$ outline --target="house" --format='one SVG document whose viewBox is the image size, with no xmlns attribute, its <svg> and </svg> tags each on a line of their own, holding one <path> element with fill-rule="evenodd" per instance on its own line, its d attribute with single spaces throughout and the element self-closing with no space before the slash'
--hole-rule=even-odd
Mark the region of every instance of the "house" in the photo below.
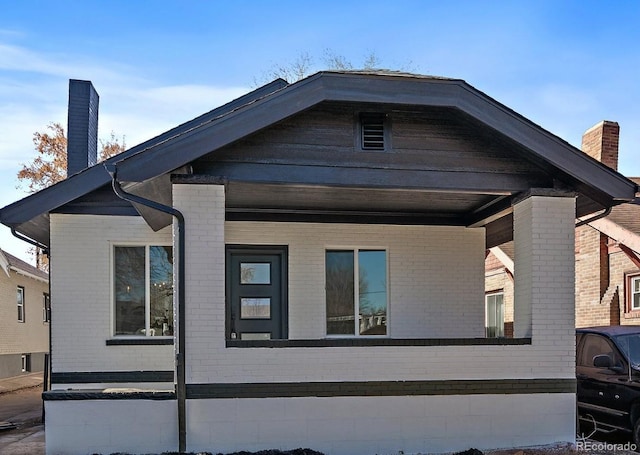
<svg viewBox="0 0 640 455">
<path fill-rule="evenodd" d="M 47 453 L 201 451 L 223 452 L 306 446 L 331 454 L 443 452 L 476 447 L 507 447 L 575 441 L 574 237 L 576 217 L 587 218 L 634 198 L 637 185 L 461 80 L 391 72 L 320 72 L 293 84 L 275 81 L 95 166 L 98 95 L 89 81 L 71 81 L 69 123 L 70 178 L 0 210 L 0 221 L 32 242 L 50 248 L 53 307 L 52 391 L 45 393 Z M 513 338 L 485 338 L 483 306 L 485 250 L 512 240 L 516 252 L 514 286 L 516 301 Z"/>
<path fill-rule="evenodd" d="M 0 379 L 22 375 L 31 372 L 43 371 L 45 354 L 49 352 L 49 337 L 50 305 L 48 279 L 48 274 L 12 255 L 0 249 Z"/>
<path fill-rule="evenodd" d="M 615 206 L 610 211 L 602 212 L 604 216 L 581 223 L 576 228 L 576 278 L 576 327 L 611 325 L 639 325 L 640 321 L 640 199 L 636 197 L 633 201 Z M 486 286 L 486 331 L 488 336 L 512 337 L 513 315 L 513 269 L 514 259 L 513 242 L 506 242 L 487 251 L 485 266 Z M 603 121 L 589 129 L 583 136 L 582 151 L 617 171 L 618 157 L 619 125 L 615 122 Z M 629 179 L 640 184 L 640 178 Z"/>
</svg>

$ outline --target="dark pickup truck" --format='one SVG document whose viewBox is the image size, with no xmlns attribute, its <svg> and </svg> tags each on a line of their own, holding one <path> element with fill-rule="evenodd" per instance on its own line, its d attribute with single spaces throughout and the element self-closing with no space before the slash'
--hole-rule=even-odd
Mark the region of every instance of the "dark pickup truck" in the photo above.
<svg viewBox="0 0 640 455">
<path fill-rule="evenodd" d="M 605 327 L 582 328 L 576 330 L 576 366 L 578 417 L 580 426 L 588 422 L 598 431 L 607 433 L 617 431 L 622 431 L 630 433 L 635 444 L 640 444 L 640 326 L 609 326 Z"/>
</svg>

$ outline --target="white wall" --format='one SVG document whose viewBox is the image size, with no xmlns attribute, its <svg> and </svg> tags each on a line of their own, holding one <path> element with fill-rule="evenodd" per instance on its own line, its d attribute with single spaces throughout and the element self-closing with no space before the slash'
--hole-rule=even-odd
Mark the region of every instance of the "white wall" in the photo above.
<svg viewBox="0 0 640 455">
<path fill-rule="evenodd" d="M 159 453 L 178 450 L 177 411 L 177 402 L 173 400 L 76 400 L 72 401 L 45 401 L 46 423 L 46 454 L 51 455 L 83 455 L 95 453 Z"/>
<path fill-rule="evenodd" d="M 571 197 L 554 197 L 533 195 L 514 206 L 514 248 L 515 252 L 514 299 L 514 333 L 516 337 L 531 336 L 537 348 L 547 351 L 549 359 L 561 359 L 575 366 L 575 219 L 575 199 Z"/>
<path fill-rule="evenodd" d="M 574 378 L 573 301 L 566 293 L 565 275 L 550 276 L 570 260 L 574 240 L 567 227 L 573 215 L 572 201 L 541 199 L 519 205 L 516 222 L 533 225 L 523 238 L 516 238 L 516 251 L 531 264 L 531 282 L 520 283 L 528 299 L 532 344 L 519 346 L 409 346 L 321 348 L 225 348 L 224 261 L 225 243 L 284 244 L 289 246 L 290 338 L 322 338 L 324 334 L 324 250 L 329 247 L 386 247 L 389 253 L 390 334 L 395 337 L 464 337 L 483 336 L 484 238 L 482 231 L 462 228 L 313 224 L 224 222 L 224 186 L 174 185 L 174 205 L 185 214 L 187 230 L 186 292 L 187 296 L 187 383 L 213 383 L 460 379 Z M 188 449 L 223 451 L 309 446 L 332 455 L 463 450 L 471 446 L 490 448 L 574 440 L 575 394 L 564 394 L 234 399 L 187 400 Z M 170 241 L 169 229 L 153 234 L 139 218 L 52 215 L 52 265 L 60 276 L 53 275 L 53 297 L 59 304 L 54 333 L 54 371 L 91 371 L 172 368 L 172 346 L 130 346 L 108 347 L 104 344 L 110 333 L 110 245 L 125 241 Z M 112 401 L 47 402 L 47 411 L 57 424 L 47 428 L 48 454 L 69 447 L 70 453 L 92 440 L 96 451 L 136 450 L 161 428 L 168 430 L 162 447 L 145 446 L 145 450 L 173 450 L 175 439 L 175 402 Z M 137 412 L 154 417 L 140 427 L 126 423 Z M 74 422 L 85 432 L 71 432 Z"/>
<path fill-rule="evenodd" d="M 324 278 L 324 253 L 327 247 L 380 247 L 388 250 L 390 280 L 389 329 L 391 337 L 483 337 L 483 231 L 478 229 L 408 226 L 328 224 L 224 222 L 224 190 L 222 186 L 174 185 L 175 205 L 185 213 L 187 229 L 187 382 L 203 383 L 216 382 L 336 380 L 394 380 L 468 378 L 573 378 L 574 363 L 571 336 L 571 295 L 557 291 L 563 283 L 554 283 L 549 295 L 536 301 L 540 334 L 530 346 L 371 347 L 337 348 L 226 349 L 224 337 L 224 243 L 283 244 L 289 245 L 289 338 L 323 338 L 325 329 Z M 111 249 L 113 244 L 133 242 L 171 243 L 170 227 L 154 234 L 141 218 L 52 214 L 52 287 L 54 372 L 76 371 L 173 370 L 173 346 L 105 346 L 111 335 Z M 564 216 L 566 198 L 545 198 L 543 216 L 536 222 L 542 226 Z M 547 248 L 557 266 L 570 244 L 563 229 L 555 243 Z M 281 368 L 293 364 L 297 368 Z"/>
<path fill-rule="evenodd" d="M 536 395 L 483 395 L 449 396 L 296 398 L 201 400 L 188 400 L 187 405 L 188 432 L 187 451 L 233 452 L 242 450 L 287 449 L 306 447 L 331 455 L 362 455 L 411 453 L 440 453 L 465 450 L 472 447 L 483 449 L 517 447 L 547 444 L 564 440 L 575 433 L 575 398 L 573 394 L 540 394 Z"/>
<path fill-rule="evenodd" d="M 389 298 L 388 331 L 391 338 L 425 338 L 484 337 L 484 310 L 481 303 L 484 293 L 484 230 L 454 227 L 293 223 L 227 222 L 225 226 L 225 243 L 230 244 L 250 244 L 289 245 L 289 339 L 316 339 L 325 337 L 325 250 L 333 248 L 367 248 L 386 249 L 389 274 Z"/>
<path fill-rule="evenodd" d="M 170 345 L 154 346 L 106 346 L 106 340 L 112 338 L 112 276 L 111 253 L 113 245 L 152 242 L 159 244 L 172 244 L 172 234 L 170 226 L 154 234 L 141 217 L 51 214 L 51 259 L 52 339 L 52 372 L 134 371 L 147 370 L 174 370 L 174 347 Z"/>
<path fill-rule="evenodd" d="M 575 362 L 566 321 L 557 322 L 562 330 L 546 332 L 544 338 L 523 346 L 368 347 L 316 348 L 224 348 L 224 243 L 289 244 L 290 338 L 321 338 L 324 333 L 324 251 L 326 247 L 347 246 L 384 246 L 389 248 L 390 284 L 390 331 L 393 336 L 464 337 L 483 336 L 484 248 L 482 231 L 462 228 L 313 224 L 224 222 L 224 190 L 222 186 L 174 185 L 174 205 L 185 214 L 187 229 L 187 383 L 246 382 L 328 381 L 533 378 L 573 378 Z M 564 208 L 552 215 L 565 217 Z M 563 316 L 566 308 L 552 310 Z"/>
</svg>

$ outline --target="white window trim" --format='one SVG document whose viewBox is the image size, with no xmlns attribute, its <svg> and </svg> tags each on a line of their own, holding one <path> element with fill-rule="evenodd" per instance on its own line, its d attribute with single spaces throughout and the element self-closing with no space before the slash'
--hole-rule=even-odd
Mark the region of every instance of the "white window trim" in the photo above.
<svg viewBox="0 0 640 455">
<path fill-rule="evenodd" d="M 385 246 L 335 246 L 329 245 L 324 247 L 324 260 L 323 289 L 325 289 L 324 299 L 325 303 L 324 308 L 324 337 L 330 339 L 357 338 L 366 339 L 370 338 L 372 339 L 391 338 L 390 331 L 390 270 L 389 249 Z M 386 281 L 387 285 L 386 306 L 387 313 L 386 316 L 386 335 L 359 335 L 359 321 L 357 317 L 354 318 L 354 335 L 338 334 L 328 334 L 326 325 L 326 255 L 327 251 L 350 251 L 354 253 L 354 315 L 359 315 L 359 268 L 358 251 L 384 251 L 386 262 Z"/>
<path fill-rule="evenodd" d="M 21 357 L 21 368 L 22 372 L 30 372 L 31 368 L 30 361 L 30 354 L 22 354 Z"/>
<path fill-rule="evenodd" d="M 49 323 L 50 321 L 50 294 L 46 293 L 43 293 L 43 323 Z M 47 307 L 47 300 L 49 300 L 49 304 Z"/>
<path fill-rule="evenodd" d="M 16 298 L 19 293 L 21 295 L 21 299 L 16 301 L 17 305 L 17 309 L 18 307 L 20 309 L 18 315 L 18 322 L 23 323 L 24 323 L 26 319 L 25 310 L 25 288 L 22 286 L 17 286 L 17 291 Z"/>
<path fill-rule="evenodd" d="M 631 275 L 633 276 L 629 276 L 629 284 L 630 290 L 629 288 L 630 310 L 633 311 L 638 311 L 640 310 L 640 306 L 635 307 L 634 304 L 634 297 L 636 294 L 640 294 L 640 292 L 636 292 L 634 291 L 635 287 L 635 283 L 636 281 L 640 281 L 640 275 Z"/>
<path fill-rule="evenodd" d="M 166 336 L 162 335 L 154 336 L 149 335 L 150 329 L 150 300 L 151 296 L 150 287 L 150 256 L 149 251 L 151 246 L 166 247 L 173 247 L 172 243 L 162 242 L 151 242 L 147 243 L 131 242 L 113 242 L 111 246 L 110 271 L 110 335 L 112 339 L 130 339 L 137 340 L 149 338 L 156 339 L 174 339 L 173 335 Z M 115 273 L 115 251 L 117 247 L 145 247 L 145 335 L 116 335 L 115 332 Z M 175 321 L 175 294 L 174 299 L 172 321 L 172 325 Z M 174 286 L 175 284 L 175 269 L 174 271 Z"/>
<path fill-rule="evenodd" d="M 488 318 L 488 298 L 492 296 L 501 295 L 502 295 L 503 308 L 504 310 L 504 292 L 505 291 L 502 290 L 498 291 L 493 291 L 485 293 L 485 301 L 484 299 L 485 306 L 484 310 L 485 316 L 485 331 L 488 326 L 489 321 Z M 504 319 L 502 322 L 502 326 L 503 332 L 504 334 Z"/>
</svg>

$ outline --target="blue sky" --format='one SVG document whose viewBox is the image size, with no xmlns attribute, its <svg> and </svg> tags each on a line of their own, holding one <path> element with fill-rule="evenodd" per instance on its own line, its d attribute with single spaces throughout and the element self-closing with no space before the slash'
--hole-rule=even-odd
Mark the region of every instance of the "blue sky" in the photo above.
<svg viewBox="0 0 640 455">
<path fill-rule="evenodd" d="M 375 53 L 384 67 L 462 79 L 579 148 L 582 132 L 603 119 L 620 122 L 620 172 L 640 177 L 640 2 L 550 1 L 420 1 L 389 0 L 303 2 L 299 1 L 128 1 L 0 1 L 0 208 L 24 196 L 15 177 L 21 164 L 35 157 L 32 140 L 34 131 L 43 131 L 50 121 L 65 124 L 68 78 L 91 79 L 100 95 L 100 136 L 106 139 L 111 131 L 124 136 L 130 147 L 236 97 L 255 87 L 276 64 L 288 64 L 305 52 L 313 58 L 316 69 L 322 69 L 326 49 L 351 61 L 357 68 L 368 54 Z M 27 245 L 13 238 L 4 226 L 0 230 L 0 247 L 25 259 Z"/>
</svg>

